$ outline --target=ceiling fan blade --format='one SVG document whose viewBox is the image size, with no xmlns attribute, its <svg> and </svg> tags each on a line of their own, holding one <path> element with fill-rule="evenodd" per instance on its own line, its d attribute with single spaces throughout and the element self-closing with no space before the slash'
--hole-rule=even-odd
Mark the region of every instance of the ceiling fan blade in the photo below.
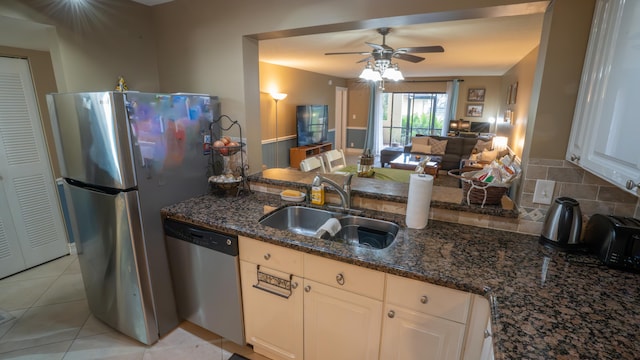
<svg viewBox="0 0 640 360">
<path fill-rule="evenodd" d="M 383 52 L 386 50 L 394 51 L 393 50 L 393 49 L 387 45 L 385 44 L 377 44 L 366 42 L 364 43 L 366 44 L 374 48 L 374 49 L 378 51 Z"/>
<path fill-rule="evenodd" d="M 362 59 L 356 62 L 357 63 L 367 62 L 368 61 L 373 59 L 373 57 L 372 56 L 368 56 L 368 57 Z"/>
<path fill-rule="evenodd" d="M 353 54 L 366 55 L 370 55 L 370 52 L 357 51 L 355 52 L 331 52 L 323 54 L 325 55 L 344 55 Z"/>
<path fill-rule="evenodd" d="M 424 46 L 420 47 L 406 47 L 400 48 L 396 50 L 397 52 L 408 53 L 433 53 L 444 52 L 444 48 L 441 46 Z"/>
<path fill-rule="evenodd" d="M 417 56 L 404 53 L 394 53 L 393 56 L 395 58 L 415 63 L 421 62 L 421 61 L 425 60 L 425 58 Z"/>
</svg>

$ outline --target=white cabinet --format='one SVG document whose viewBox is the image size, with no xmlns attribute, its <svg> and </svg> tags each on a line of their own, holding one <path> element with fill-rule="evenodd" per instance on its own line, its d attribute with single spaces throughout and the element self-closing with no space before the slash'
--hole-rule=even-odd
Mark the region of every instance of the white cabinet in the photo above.
<svg viewBox="0 0 640 360">
<path fill-rule="evenodd" d="M 293 359 L 303 359 L 303 317 L 302 266 L 302 254 L 298 252 L 241 236 L 239 240 L 241 278 L 246 341 L 254 346 L 254 351 L 269 358 L 278 360 Z M 284 281 L 278 283 L 279 279 Z"/>
<path fill-rule="evenodd" d="M 381 343 L 381 359 L 389 360 L 429 359 L 440 360 L 461 358 L 471 297 L 468 293 L 387 274 L 387 286 L 385 306 L 385 315 Z"/>
<path fill-rule="evenodd" d="M 246 341 L 254 346 L 254 351 L 271 359 L 341 360 L 364 359 L 399 360 L 424 359 L 490 359 L 491 338 L 484 338 L 485 330 L 489 323 L 489 305 L 487 300 L 477 295 L 389 274 L 281 247 L 241 236 L 239 242 Z"/>
<path fill-rule="evenodd" d="M 373 299 L 329 286 L 311 280 L 305 279 L 304 318 L 304 352 L 306 360 L 319 360 L 330 359 L 334 360 L 371 359 L 378 359 L 378 354 L 381 323 L 382 301 Z"/>
<path fill-rule="evenodd" d="M 305 268 L 304 327 L 304 351 L 306 360 L 342 359 L 346 360 L 357 359 L 378 359 L 381 325 L 382 303 L 384 284 L 384 273 L 312 255 L 305 254 L 304 261 Z"/>
<path fill-rule="evenodd" d="M 566 158 L 587 170 L 623 188 L 640 182 L 640 143 L 637 139 L 640 132 L 640 124 L 636 107 L 637 103 L 637 85 L 640 81 L 640 36 L 640 2 L 619 0 L 598 0 L 596 7 L 583 72 Z M 638 195 L 638 188 L 632 186 L 631 192 Z"/>
<path fill-rule="evenodd" d="M 482 296 L 476 295 L 472 295 L 472 299 L 471 312 L 467 326 L 467 331 L 464 349 L 464 360 L 470 359 L 493 360 L 493 345 L 491 333 L 490 308 L 488 300 Z"/>
</svg>

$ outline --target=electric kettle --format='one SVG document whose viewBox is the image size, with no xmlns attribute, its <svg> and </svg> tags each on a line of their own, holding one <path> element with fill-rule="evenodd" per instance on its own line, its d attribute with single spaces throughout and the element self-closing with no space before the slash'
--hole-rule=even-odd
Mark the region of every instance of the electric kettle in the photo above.
<svg viewBox="0 0 640 360">
<path fill-rule="evenodd" d="M 540 239 L 541 243 L 565 250 L 580 249 L 584 247 L 581 241 L 582 219 L 582 215 L 578 201 L 568 197 L 559 197 L 554 200 L 546 215 Z"/>
</svg>

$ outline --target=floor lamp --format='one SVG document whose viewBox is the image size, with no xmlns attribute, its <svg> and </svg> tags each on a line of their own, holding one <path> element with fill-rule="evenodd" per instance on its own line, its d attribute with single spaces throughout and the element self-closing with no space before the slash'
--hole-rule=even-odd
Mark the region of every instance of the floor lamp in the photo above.
<svg viewBox="0 0 640 360">
<path fill-rule="evenodd" d="M 271 93 L 272 98 L 275 102 L 275 132 L 276 130 L 275 137 L 275 150 L 276 164 L 276 168 L 280 167 L 279 166 L 278 161 L 278 102 L 283 99 L 287 97 L 287 94 L 283 93 Z"/>
</svg>

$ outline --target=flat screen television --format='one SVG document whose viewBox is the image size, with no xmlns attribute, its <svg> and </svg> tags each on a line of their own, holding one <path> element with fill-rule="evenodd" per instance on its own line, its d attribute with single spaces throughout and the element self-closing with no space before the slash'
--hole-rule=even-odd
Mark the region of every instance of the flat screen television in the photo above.
<svg viewBox="0 0 640 360">
<path fill-rule="evenodd" d="M 471 132 L 480 133 L 489 133 L 491 128 L 491 123 L 487 122 L 471 122 L 470 126 L 470 130 Z"/>
<path fill-rule="evenodd" d="M 322 143 L 327 142 L 328 136 L 328 105 L 298 105 L 296 113 L 297 125 L 297 145 L 302 146 Z"/>
</svg>

